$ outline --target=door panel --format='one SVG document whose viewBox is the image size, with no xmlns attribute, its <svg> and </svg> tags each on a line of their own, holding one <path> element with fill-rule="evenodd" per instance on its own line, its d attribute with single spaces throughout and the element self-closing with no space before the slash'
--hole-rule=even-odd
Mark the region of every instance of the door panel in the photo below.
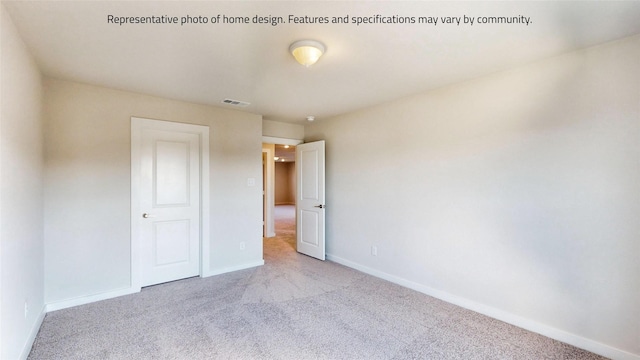
<svg viewBox="0 0 640 360">
<path fill-rule="evenodd" d="M 188 205 L 189 199 L 190 182 L 189 161 L 189 142 L 179 142 L 157 141 L 155 145 L 156 172 L 154 183 L 154 197 L 156 206 L 173 206 Z"/>
<path fill-rule="evenodd" d="M 298 252 L 320 259 L 325 260 L 325 180 L 325 141 L 319 141 L 296 146 L 296 172 L 298 184 L 297 189 L 297 248 Z"/>
<path fill-rule="evenodd" d="M 153 252 L 153 267 L 189 262 L 189 245 L 190 231 L 189 220 L 180 220 L 176 221 L 155 221 L 152 240 Z"/>
<path fill-rule="evenodd" d="M 318 160 L 319 155 L 317 149 L 306 150 L 302 149 L 301 152 L 300 164 L 302 168 L 302 174 L 304 174 L 304 180 L 301 185 L 302 190 L 301 199 L 313 201 L 319 201 L 319 189 L 318 187 L 319 183 L 318 174 L 319 170 L 318 168 L 320 164 Z"/>
<path fill-rule="evenodd" d="M 142 136 L 141 163 L 141 222 L 140 230 L 142 286 L 146 286 L 199 275 L 200 265 L 200 139 L 198 134 L 152 129 L 143 129 Z"/>
<path fill-rule="evenodd" d="M 317 212 L 311 211 L 301 210 L 300 214 L 301 220 L 301 233 L 302 231 L 301 241 L 307 244 L 315 247 L 319 246 L 318 229 L 319 221 L 319 217 Z"/>
</svg>

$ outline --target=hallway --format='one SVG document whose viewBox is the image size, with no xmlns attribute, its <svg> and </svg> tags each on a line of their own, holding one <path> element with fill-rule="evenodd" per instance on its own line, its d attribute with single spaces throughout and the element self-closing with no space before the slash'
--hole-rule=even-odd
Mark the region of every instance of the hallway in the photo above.
<svg viewBox="0 0 640 360">
<path fill-rule="evenodd" d="M 281 238 L 286 241 L 292 243 L 295 250 L 296 232 L 295 205 L 276 205 L 274 215 L 275 223 L 276 237 Z"/>
<path fill-rule="evenodd" d="M 279 263 L 283 263 L 300 255 L 296 251 L 296 232 L 295 209 L 295 205 L 279 205 L 274 208 L 275 229 L 276 237 L 264 238 L 264 256 L 265 264 L 272 266 L 279 266 Z"/>
</svg>

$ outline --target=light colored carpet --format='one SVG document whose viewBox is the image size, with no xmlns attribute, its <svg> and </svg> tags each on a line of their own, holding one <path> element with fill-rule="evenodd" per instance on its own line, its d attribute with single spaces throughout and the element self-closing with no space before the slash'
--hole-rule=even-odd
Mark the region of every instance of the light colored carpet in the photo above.
<svg viewBox="0 0 640 360">
<path fill-rule="evenodd" d="M 202 279 L 193 278 L 146 288 L 140 293 L 54 312 L 47 314 L 29 357 L 34 359 L 602 359 L 596 355 L 461 308 L 331 262 L 321 262 L 295 252 L 295 224 L 291 218 L 293 207 L 277 208 L 277 238 L 265 239 L 265 266 Z"/>
</svg>

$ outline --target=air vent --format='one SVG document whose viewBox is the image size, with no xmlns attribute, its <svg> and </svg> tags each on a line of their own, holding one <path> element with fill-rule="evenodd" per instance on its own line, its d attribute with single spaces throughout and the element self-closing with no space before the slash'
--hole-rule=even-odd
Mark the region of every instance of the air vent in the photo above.
<svg viewBox="0 0 640 360">
<path fill-rule="evenodd" d="M 241 107 L 245 107 L 249 105 L 250 105 L 250 103 L 242 101 L 230 99 L 227 98 L 227 99 L 222 100 L 222 103 L 235 106 Z"/>
</svg>

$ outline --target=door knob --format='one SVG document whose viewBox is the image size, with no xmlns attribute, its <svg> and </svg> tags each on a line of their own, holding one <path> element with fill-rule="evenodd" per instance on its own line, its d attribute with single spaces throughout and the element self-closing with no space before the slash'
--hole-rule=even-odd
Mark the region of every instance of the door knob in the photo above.
<svg viewBox="0 0 640 360">
<path fill-rule="evenodd" d="M 323 209 L 324 207 L 325 209 L 325 205 L 321 205 L 323 204 L 319 205 L 314 206 L 314 207 Z"/>
<path fill-rule="evenodd" d="M 142 216 L 144 218 L 150 218 L 155 217 L 157 216 L 146 213 L 143 213 Z"/>
</svg>

